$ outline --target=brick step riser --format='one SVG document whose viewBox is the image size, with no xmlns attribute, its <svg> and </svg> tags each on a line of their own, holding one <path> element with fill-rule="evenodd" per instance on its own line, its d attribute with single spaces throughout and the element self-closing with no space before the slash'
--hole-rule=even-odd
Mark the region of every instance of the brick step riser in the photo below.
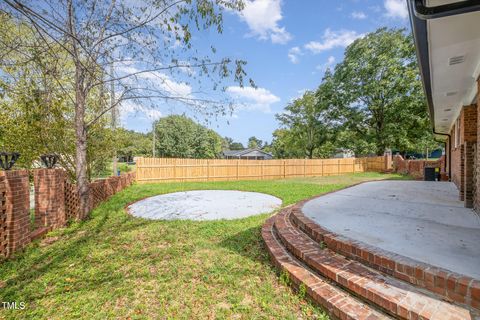
<svg viewBox="0 0 480 320">
<path fill-rule="evenodd" d="M 363 264 L 395 278 L 431 292 L 442 297 L 446 300 L 458 303 L 480 311 L 480 281 L 478 280 L 437 267 L 425 264 L 415 260 L 391 253 L 351 240 L 328 231 L 322 228 L 317 224 L 302 214 L 300 204 L 293 208 L 290 217 L 291 223 L 317 243 L 323 244 L 329 249 L 348 258 L 359 262 Z"/>
<path fill-rule="evenodd" d="M 262 228 L 262 237 L 265 243 L 272 262 L 277 269 L 288 274 L 289 278 L 292 282 L 292 285 L 297 291 L 302 284 L 306 287 L 306 294 L 310 300 L 324 308 L 328 312 L 331 317 L 344 320 L 347 319 L 351 320 L 355 319 L 362 320 L 389 319 L 393 319 L 389 316 L 384 314 L 361 302 L 342 290 L 330 284 L 321 278 L 307 270 L 303 265 L 294 258 L 282 244 L 273 227 L 273 217 L 266 222 Z"/>
<path fill-rule="evenodd" d="M 367 303 L 374 305 L 378 308 L 398 318 L 405 319 L 430 319 L 434 314 L 437 307 L 432 303 L 426 303 L 427 307 L 418 307 L 405 296 L 405 299 L 390 295 L 385 295 L 374 286 L 382 285 L 384 280 L 382 276 L 370 273 L 369 280 L 352 272 L 344 272 L 343 267 L 351 263 L 343 258 L 331 261 L 326 258 L 317 256 L 322 254 L 323 250 L 314 249 L 318 244 L 292 225 L 289 218 L 284 216 L 285 210 L 276 216 L 274 224 L 274 228 L 280 240 L 290 253 L 309 267 L 322 276 L 334 282 L 345 290 L 356 295 Z M 449 307 L 443 308 L 446 313 L 455 314 L 454 310 Z M 330 249 L 325 249 L 326 257 L 336 254 L 329 250 Z M 461 319 L 467 319 L 466 313 Z M 276 226 L 281 222 L 281 227 Z M 301 238 L 307 239 L 311 239 L 306 241 Z M 365 271 L 365 268 L 359 272 Z M 373 282 L 371 277 L 374 277 Z"/>
</svg>

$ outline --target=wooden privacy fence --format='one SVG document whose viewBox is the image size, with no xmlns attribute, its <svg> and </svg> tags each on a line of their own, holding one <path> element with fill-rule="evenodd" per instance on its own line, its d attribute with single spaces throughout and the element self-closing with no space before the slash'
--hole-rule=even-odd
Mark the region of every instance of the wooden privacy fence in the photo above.
<svg viewBox="0 0 480 320">
<path fill-rule="evenodd" d="M 377 157 L 332 159 L 299 159 L 259 160 L 193 159 L 163 158 L 138 158 L 136 162 L 136 178 L 139 183 L 187 181 L 214 181 L 237 180 L 252 180 L 275 179 L 294 177 L 321 176 L 327 176 L 370 171 L 382 172 L 388 169 L 387 156 Z"/>
</svg>

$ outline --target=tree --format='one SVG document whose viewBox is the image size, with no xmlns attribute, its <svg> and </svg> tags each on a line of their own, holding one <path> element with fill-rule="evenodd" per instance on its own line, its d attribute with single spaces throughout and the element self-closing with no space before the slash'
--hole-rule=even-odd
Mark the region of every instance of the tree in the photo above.
<svg viewBox="0 0 480 320">
<path fill-rule="evenodd" d="M 280 123 L 282 128 L 287 129 L 277 136 L 275 143 L 280 144 L 279 138 L 283 139 L 282 144 L 295 151 L 289 153 L 311 158 L 320 154 L 320 148 L 333 138 L 332 131 L 333 127 L 329 112 L 330 102 L 323 95 L 310 91 L 306 91 L 301 98 L 296 99 L 287 105 L 284 112 L 276 116 Z M 319 88 L 318 91 L 326 91 L 325 81 Z"/>
<path fill-rule="evenodd" d="M 17 0 L 4 0 L 0 6 L 0 10 L 6 12 L 22 23 L 29 23 L 42 40 L 42 46 L 54 61 L 66 59 L 73 67 L 68 84 L 59 87 L 70 100 L 73 107 L 75 138 L 75 160 L 76 180 L 79 196 L 80 218 L 86 217 L 88 210 L 89 189 L 88 176 L 88 139 L 92 126 L 114 107 L 127 100 L 138 102 L 156 98 L 183 103 L 207 115 L 225 112 L 226 101 L 213 101 L 207 98 L 193 96 L 189 93 L 181 94 L 172 89 L 172 75 L 189 71 L 192 79 L 196 73 L 213 80 L 212 89 L 218 88 L 222 79 L 231 77 L 242 86 L 245 74 L 243 67 L 246 62 L 227 59 L 212 60 L 208 55 L 202 55 L 193 49 L 192 34 L 195 30 L 214 28 L 218 32 L 222 32 L 222 13 L 224 9 L 239 10 L 244 6 L 242 0 L 205 0 L 194 2 L 190 0 L 147 0 L 139 2 L 125 1 L 99 1 L 95 0 L 75 1 L 48 0 L 29 3 Z M 105 90 L 112 85 L 118 92 L 108 100 Z M 48 50 L 57 45 L 63 50 Z M 123 68 L 111 68 L 114 64 Z M 216 50 L 212 48 L 212 56 Z M 200 72 L 190 72 L 196 69 Z"/>
<path fill-rule="evenodd" d="M 223 139 L 215 132 L 195 122 L 191 119 L 182 115 L 174 115 L 159 119 L 154 126 L 157 139 L 156 147 L 157 153 L 163 157 L 196 158 L 214 158 L 218 157 L 222 150 Z"/>
<path fill-rule="evenodd" d="M 241 150 L 245 149 L 242 143 L 238 142 L 235 142 L 232 138 L 226 137 L 224 139 L 226 143 L 225 144 L 225 149 L 228 150 Z"/>
<path fill-rule="evenodd" d="M 118 157 L 123 157 L 127 159 L 131 159 L 136 156 L 146 156 L 151 155 L 152 145 L 152 138 L 151 134 L 146 134 L 138 132 L 131 130 L 127 130 L 123 128 L 119 128 L 115 130 L 116 143 L 117 147 L 117 153 Z"/>
<path fill-rule="evenodd" d="M 75 178 L 75 141 L 73 115 L 73 110 L 68 95 L 63 94 L 59 87 L 69 85 L 69 75 L 73 70 L 73 66 L 62 55 L 62 59 L 53 59 L 49 51 L 58 50 L 57 55 L 61 56 L 61 46 L 55 45 L 48 49 L 43 48 L 43 41 L 33 29 L 27 23 L 17 23 L 10 15 L 0 12 L 0 53 L 0 88 L 0 149 L 17 151 L 22 155 L 17 162 L 18 166 L 29 168 L 38 160 L 41 154 L 50 153 L 55 153 L 59 155 L 59 162 L 67 171 L 71 178 Z M 88 158 L 87 169 L 88 175 L 97 175 L 111 155 L 113 146 L 111 134 L 104 117 L 91 126 L 87 153 L 96 155 Z M 92 104 L 90 110 L 94 112 L 99 104 Z"/>
<path fill-rule="evenodd" d="M 418 139 L 429 135 L 430 129 L 426 105 L 419 74 L 412 37 L 403 30 L 381 28 L 352 43 L 346 50 L 343 61 L 336 66 L 334 76 L 336 90 L 335 104 L 338 108 L 339 122 L 343 124 L 345 131 L 339 135 L 339 139 L 343 145 L 354 150 L 358 153 L 375 153 L 380 156 L 388 147 L 403 150 L 411 148 Z"/>
<path fill-rule="evenodd" d="M 260 148 L 260 150 L 263 146 L 263 141 L 259 139 L 254 136 L 253 136 L 248 139 L 248 148 Z"/>
</svg>

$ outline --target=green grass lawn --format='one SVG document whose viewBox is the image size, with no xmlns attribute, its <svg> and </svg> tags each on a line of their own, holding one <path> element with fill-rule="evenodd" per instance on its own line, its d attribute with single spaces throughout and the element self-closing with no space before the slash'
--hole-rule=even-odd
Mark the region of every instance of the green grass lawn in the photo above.
<svg viewBox="0 0 480 320">
<path fill-rule="evenodd" d="M 26 251 L 0 265 L 0 301 L 26 302 L 25 310 L 1 311 L 0 318 L 33 319 L 106 319 L 110 318 L 133 319 L 232 319 L 271 319 L 328 318 L 323 311 L 307 302 L 284 283 L 271 265 L 260 234 L 261 226 L 269 214 L 231 221 L 196 222 L 188 221 L 149 221 L 128 216 L 123 209 L 126 204 L 148 196 L 184 190 L 203 189 L 234 189 L 263 192 L 278 196 L 285 206 L 311 196 L 344 187 L 357 182 L 376 179 L 398 178 L 402 176 L 369 173 L 344 176 L 264 181 L 255 181 L 135 185 L 114 196 L 91 213 L 91 219 L 50 233 L 48 237 L 29 246 Z"/>
</svg>

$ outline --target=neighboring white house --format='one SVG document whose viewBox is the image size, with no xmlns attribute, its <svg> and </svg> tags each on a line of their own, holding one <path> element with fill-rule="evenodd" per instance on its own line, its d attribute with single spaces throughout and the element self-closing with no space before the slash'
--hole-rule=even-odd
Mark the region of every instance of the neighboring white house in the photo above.
<svg viewBox="0 0 480 320">
<path fill-rule="evenodd" d="M 222 152 L 225 159 L 234 159 L 255 160 L 269 160 L 273 158 L 272 154 L 266 152 L 256 148 L 252 149 L 236 150 L 226 150 Z"/>
<path fill-rule="evenodd" d="M 333 158 L 353 158 L 355 155 L 353 151 L 348 149 L 338 149 L 336 150 L 335 151 L 335 155 L 334 153 Z"/>
</svg>

